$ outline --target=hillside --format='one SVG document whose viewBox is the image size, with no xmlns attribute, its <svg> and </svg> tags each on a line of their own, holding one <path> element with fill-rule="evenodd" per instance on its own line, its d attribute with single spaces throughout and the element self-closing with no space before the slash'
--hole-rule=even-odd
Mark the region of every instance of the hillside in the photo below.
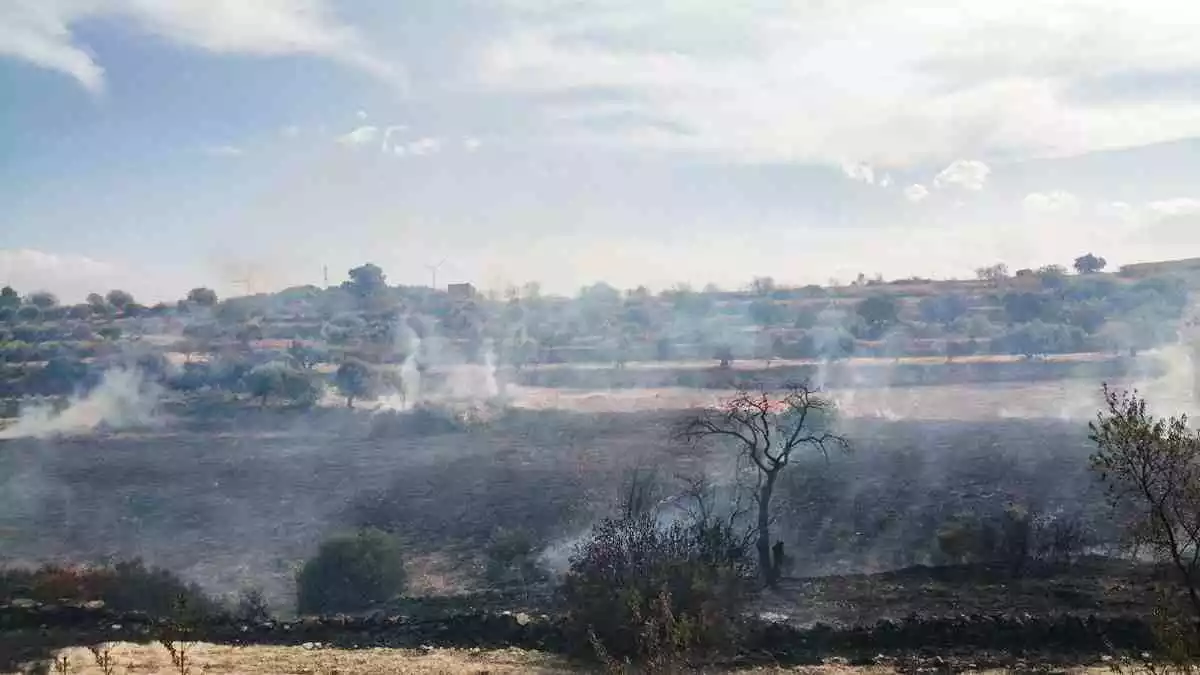
<svg viewBox="0 0 1200 675">
<path fill-rule="evenodd" d="M 859 280 L 849 286 L 785 288 L 759 278 L 744 292 L 678 287 L 655 295 L 641 288 L 623 292 L 601 283 L 585 288 L 574 298 L 542 295 L 536 285 L 483 296 L 467 284 L 444 290 L 388 286 L 383 271 L 371 264 L 351 270 L 349 282 L 330 288 L 300 287 L 269 294 L 219 300 L 213 292 L 199 288 L 174 305 L 141 306 L 121 291 L 91 296 L 86 304 L 63 306 L 43 292 L 22 296 L 11 288 L 0 294 L 0 396 L 63 395 L 96 385 L 105 370 L 134 365 L 151 373 L 168 373 L 174 388 L 233 387 L 255 366 L 273 361 L 302 369 L 340 364 L 349 359 L 400 364 L 412 358 L 417 369 L 463 363 L 488 363 L 515 368 L 550 364 L 703 361 L 724 364 L 745 359 L 837 360 L 853 357 L 954 359 L 972 355 L 1127 354 L 1175 341 L 1194 281 L 1191 260 L 1124 267 L 1119 274 L 1094 273 L 1070 275 L 1055 267 L 1006 273 L 1005 269 L 981 269 L 979 280 Z"/>
</svg>

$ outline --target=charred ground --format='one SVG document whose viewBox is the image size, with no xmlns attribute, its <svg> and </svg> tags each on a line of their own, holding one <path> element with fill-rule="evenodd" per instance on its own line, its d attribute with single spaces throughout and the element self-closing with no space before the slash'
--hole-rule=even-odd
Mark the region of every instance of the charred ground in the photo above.
<svg viewBox="0 0 1200 675">
<path fill-rule="evenodd" d="M 632 468 L 652 469 L 665 499 L 678 491 L 685 477 L 731 471 L 733 459 L 720 450 L 690 451 L 669 440 L 669 428 L 680 412 L 583 414 L 560 411 L 511 410 L 451 433 L 381 435 L 369 417 L 338 410 L 320 414 L 252 413 L 218 419 L 182 418 L 155 432 L 111 434 L 77 439 L 7 441 L 0 456 L 4 563 L 100 561 L 141 556 L 221 594 L 247 586 L 262 586 L 279 609 L 289 606 L 294 569 L 330 533 L 368 524 L 402 536 L 411 564 L 426 574 L 414 584 L 436 594 L 481 588 L 482 551 L 497 527 L 524 527 L 545 551 L 544 562 L 551 567 L 564 563 L 575 539 L 599 518 L 611 514 Z M 793 557 L 792 576 L 851 571 L 869 572 L 940 562 L 938 530 L 962 514 L 997 514 L 1010 504 L 1082 523 L 1098 544 L 1110 539 L 1103 496 L 1088 471 L 1086 426 L 1054 420 L 939 422 L 850 418 L 841 422 L 854 450 L 829 461 L 808 458 L 787 472 L 778 529 Z M 914 596 L 911 610 L 920 611 L 921 598 Z"/>
</svg>

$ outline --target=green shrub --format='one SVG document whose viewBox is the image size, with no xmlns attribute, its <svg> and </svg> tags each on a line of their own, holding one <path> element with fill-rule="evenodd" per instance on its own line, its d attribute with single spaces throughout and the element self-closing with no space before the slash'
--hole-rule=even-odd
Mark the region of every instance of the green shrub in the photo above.
<svg viewBox="0 0 1200 675">
<path fill-rule="evenodd" d="M 337 536 L 321 544 L 315 557 L 306 562 L 298 576 L 298 610 L 304 614 L 322 614 L 334 612 L 355 612 L 368 610 L 400 595 L 406 587 L 406 575 L 399 543 L 387 533 L 374 529 L 363 529 L 353 534 Z"/>
<path fill-rule="evenodd" d="M 594 655 L 609 663 L 636 663 L 644 670 L 670 669 L 697 657 L 704 657 L 730 650 L 737 642 L 749 560 L 730 532 L 719 526 L 674 525 L 663 529 L 651 515 L 643 514 L 620 520 L 605 520 L 594 528 L 590 539 L 577 550 L 561 589 L 567 609 L 567 629 L 575 652 Z"/>
<path fill-rule="evenodd" d="M 305 407 L 311 407 L 319 401 L 324 391 L 324 379 L 318 374 L 310 370 L 304 370 L 292 368 L 284 368 L 281 374 L 280 388 L 283 396 L 294 404 Z"/>
</svg>

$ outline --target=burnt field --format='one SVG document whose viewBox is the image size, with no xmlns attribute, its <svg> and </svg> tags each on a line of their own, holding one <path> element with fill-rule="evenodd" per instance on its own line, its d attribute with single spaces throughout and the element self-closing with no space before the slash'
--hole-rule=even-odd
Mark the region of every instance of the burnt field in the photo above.
<svg viewBox="0 0 1200 675">
<path fill-rule="evenodd" d="M 665 498 L 678 491 L 682 478 L 703 473 L 728 479 L 734 463 L 722 450 L 692 451 L 670 441 L 669 430 L 679 411 L 583 413 L 515 409 L 453 431 L 393 429 L 382 435 L 369 416 L 337 411 L 304 414 L 246 411 L 234 417 L 182 418 L 156 431 L 49 440 L 17 440 L 0 443 L 0 562 L 93 561 L 135 557 L 169 568 L 221 595 L 254 585 L 263 588 L 277 610 L 290 610 L 294 569 L 332 532 L 369 524 L 398 533 L 407 545 L 413 594 L 448 594 L 482 587 L 482 551 L 496 527 L 527 528 L 545 548 L 544 562 L 552 568 L 564 562 L 575 540 L 598 518 L 611 514 L 632 468 L 653 469 Z M 778 531 L 790 550 L 793 577 L 850 572 L 873 572 L 938 562 L 937 533 L 947 522 L 962 514 L 996 514 L 1010 504 L 1084 523 L 1098 543 L 1109 539 L 1106 505 L 1086 466 L 1089 447 L 1084 423 L 1029 419 L 942 422 L 846 418 L 841 424 L 854 449 L 827 462 L 813 458 L 788 469 L 779 498 Z M 921 594 L 899 594 L 898 610 L 921 611 Z"/>
</svg>

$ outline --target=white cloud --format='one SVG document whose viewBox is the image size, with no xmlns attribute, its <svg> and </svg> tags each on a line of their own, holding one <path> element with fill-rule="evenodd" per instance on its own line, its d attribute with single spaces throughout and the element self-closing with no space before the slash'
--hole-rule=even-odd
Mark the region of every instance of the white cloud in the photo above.
<svg viewBox="0 0 1200 675">
<path fill-rule="evenodd" d="M 926 199 L 929 195 L 929 191 L 924 185 L 918 184 L 913 184 L 903 190 L 905 198 L 912 203 L 918 203 Z"/>
<path fill-rule="evenodd" d="M 1081 203 L 1079 198 L 1070 192 L 1059 190 L 1029 193 L 1022 199 L 1022 206 L 1027 213 L 1036 216 L 1059 217 L 1075 217 L 1081 212 Z"/>
<path fill-rule="evenodd" d="M 842 170 L 845 175 L 852 180 L 858 181 L 870 185 L 875 184 L 875 173 L 873 167 L 869 164 L 864 162 L 854 163 L 844 162 L 842 165 Z"/>
<path fill-rule="evenodd" d="M 69 75 L 90 91 L 97 92 L 103 89 L 104 79 L 104 69 L 96 62 L 88 51 L 72 43 L 67 18 L 54 2 L 48 0 L 44 2 L 32 2 L 10 1 L 0 5 L 0 55 L 18 58 L 40 67 Z"/>
<path fill-rule="evenodd" d="M 87 293 L 96 291 L 104 292 L 112 288 L 122 287 L 120 270 L 112 264 L 81 255 L 52 253 L 31 249 L 0 249 L 0 285 L 10 285 L 23 294 L 40 290 L 47 290 L 60 296 L 60 301 L 71 302 L 82 300 Z"/>
<path fill-rule="evenodd" d="M 0 53 L 69 75 L 90 91 L 102 90 L 104 70 L 85 46 L 77 43 L 71 27 L 88 19 L 123 19 L 142 32 L 213 53 L 264 56 L 305 54 L 331 58 L 399 83 L 399 74 L 395 67 L 371 54 L 356 30 L 339 22 L 324 0 L 82 0 L 6 0 L 0 4 Z"/>
<path fill-rule="evenodd" d="M 482 143 L 478 138 L 468 137 L 462 140 L 463 148 L 468 152 L 473 152 L 477 150 L 481 147 Z"/>
<path fill-rule="evenodd" d="M 967 190 L 978 191 L 982 189 L 991 171 L 985 163 L 975 160 L 964 160 L 960 159 L 953 162 L 934 177 L 934 185 L 937 189 L 953 185 Z"/>
<path fill-rule="evenodd" d="M 336 138 L 337 142 L 347 146 L 361 146 L 372 143 L 379 137 L 379 131 L 378 127 L 368 125 L 358 127 L 343 135 Z"/>
<path fill-rule="evenodd" d="M 356 116 L 359 120 L 364 120 L 368 118 L 368 113 L 364 110 L 361 109 L 357 111 Z"/>
<path fill-rule="evenodd" d="M 885 174 L 878 182 L 878 186 L 885 188 L 889 187 L 892 183 L 892 176 L 889 174 Z"/>
<path fill-rule="evenodd" d="M 597 107 L 620 101 L 645 118 L 677 125 L 684 133 L 655 133 L 651 128 L 577 129 L 572 138 L 704 151 L 744 160 L 813 160 L 838 165 L 843 157 L 857 157 L 876 165 L 910 166 L 962 157 L 1009 158 L 1072 154 L 1200 135 L 1200 100 L 1179 89 L 1172 95 L 1121 97 L 1119 88 L 1153 87 L 1156 75 L 1185 74 L 1200 71 L 1200 51 L 1195 48 L 1194 26 L 1200 25 L 1200 5 L 1158 0 L 1123 5 L 1105 0 L 1046 0 L 1038 5 L 951 0 L 935 4 L 869 0 L 859 3 L 748 2 L 735 8 L 701 3 L 599 3 L 539 10 L 537 3 L 521 2 L 505 32 L 488 44 L 478 61 L 477 82 L 495 90 L 532 93 L 619 92 L 620 96 L 595 101 Z M 546 116 L 555 116 L 561 106 L 547 104 Z"/>
<path fill-rule="evenodd" d="M 286 138 L 295 138 L 301 134 L 301 127 L 297 125 L 289 125 L 284 127 L 280 131 L 281 135 Z"/>
<path fill-rule="evenodd" d="M 1173 199 L 1161 200 L 1148 203 L 1147 207 L 1153 215 L 1162 218 L 1196 215 L 1200 214 L 1200 199 L 1190 198 L 1171 198 Z"/>
<path fill-rule="evenodd" d="M 433 137 L 424 137 L 412 142 L 407 145 L 407 150 L 410 155 L 420 156 L 434 154 L 440 151 L 441 147 L 441 140 Z"/>
<path fill-rule="evenodd" d="M 244 155 L 243 149 L 232 145 L 217 145 L 203 148 L 204 154 L 219 157 L 234 157 Z"/>
</svg>

